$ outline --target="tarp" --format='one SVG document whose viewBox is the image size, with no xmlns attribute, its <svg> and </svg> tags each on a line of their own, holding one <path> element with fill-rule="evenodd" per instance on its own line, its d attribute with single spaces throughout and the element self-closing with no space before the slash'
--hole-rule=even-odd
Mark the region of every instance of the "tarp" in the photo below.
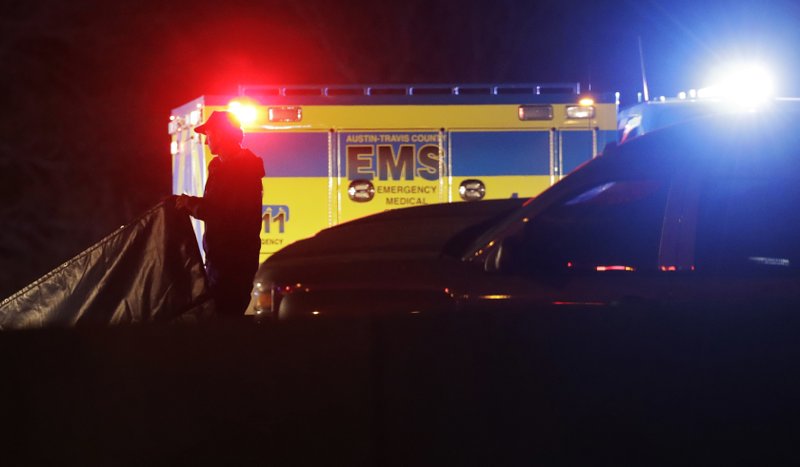
<svg viewBox="0 0 800 467">
<path fill-rule="evenodd" d="M 89 248 L 0 303 L 0 330 L 36 328 L 58 326 L 62 327 L 181 321 L 191 321 L 209 314 L 212 308 L 200 252 L 188 215 L 174 208 L 174 198 L 168 198 Z"/>
</svg>

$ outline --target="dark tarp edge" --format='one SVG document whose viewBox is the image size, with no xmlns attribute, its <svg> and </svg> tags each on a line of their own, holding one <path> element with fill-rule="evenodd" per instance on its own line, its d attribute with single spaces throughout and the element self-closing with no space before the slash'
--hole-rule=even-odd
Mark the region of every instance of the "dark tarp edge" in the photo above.
<svg viewBox="0 0 800 467">
<path fill-rule="evenodd" d="M 165 322 L 193 320 L 210 313 L 211 307 L 201 256 L 188 215 L 176 210 L 171 196 L 85 250 L 6 299 L 0 302 L 0 330 L 34 328 L 53 326 L 100 325 L 147 322 Z"/>
</svg>

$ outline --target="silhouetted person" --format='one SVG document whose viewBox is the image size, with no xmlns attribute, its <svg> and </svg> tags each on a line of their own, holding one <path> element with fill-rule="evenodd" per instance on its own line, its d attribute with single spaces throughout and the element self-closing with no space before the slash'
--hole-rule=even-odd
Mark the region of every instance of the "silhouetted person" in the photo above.
<svg viewBox="0 0 800 467">
<path fill-rule="evenodd" d="M 258 267 L 259 252 L 261 247 L 260 234 L 262 222 L 262 178 L 265 174 L 262 160 L 249 150 L 242 148 L 243 132 L 236 117 L 228 112 L 214 111 L 205 122 L 193 130 L 205 136 L 210 152 L 215 156 L 208 165 L 208 176 L 203 197 L 180 195 L 176 201 L 176 206 L 187 211 L 194 217 L 205 222 L 203 245 L 206 256 L 206 267 L 211 293 L 216 303 L 217 312 L 224 315 L 243 316 L 249 302 L 253 278 Z"/>
</svg>

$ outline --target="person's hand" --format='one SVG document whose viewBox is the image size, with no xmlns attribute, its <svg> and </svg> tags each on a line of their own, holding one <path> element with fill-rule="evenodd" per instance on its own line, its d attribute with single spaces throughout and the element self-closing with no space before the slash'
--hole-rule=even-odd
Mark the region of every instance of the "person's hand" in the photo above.
<svg viewBox="0 0 800 467">
<path fill-rule="evenodd" d="M 189 202 L 190 202 L 190 198 L 188 195 L 182 194 L 176 198 L 175 203 L 175 207 L 180 210 L 188 210 Z"/>
</svg>

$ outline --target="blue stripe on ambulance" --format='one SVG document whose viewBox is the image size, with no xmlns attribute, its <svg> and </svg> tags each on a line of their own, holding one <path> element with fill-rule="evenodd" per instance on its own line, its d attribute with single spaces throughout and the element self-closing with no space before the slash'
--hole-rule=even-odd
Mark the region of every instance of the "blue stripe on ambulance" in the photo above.
<svg viewBox="0 0 800 467">
<path fill-rule="evenodd" d="M 409 181 L 430 182 L 438 180 L 440 176 L 438 158 L 440 151 L 440 142 L 445 143 L 438 131 L 432 130 L 414 131 L 346 131 L 337 133 L 339 150 L 338 165 L 339 174 L 346 180 L 364 179 L 389 182 L 394 181 Z"/>
<path fill-rule="evenodd" d="M 303 133 L 293 132 L 271 132 L 269 133 L 247 133 L 244 145 L 261 157 L 264 161 L 266 177 L 328 177 L 328 132 Z"/>
<path fill-rule="evenodd" d="M 506 175 L 550 175 L 550 131 L 503 131 L 489 132 L 481 131 L 471 132 L 454 131 L 450 133 L 452 153 L 452 172 L 454 176 L 479 177 Z"/>
</svg>

